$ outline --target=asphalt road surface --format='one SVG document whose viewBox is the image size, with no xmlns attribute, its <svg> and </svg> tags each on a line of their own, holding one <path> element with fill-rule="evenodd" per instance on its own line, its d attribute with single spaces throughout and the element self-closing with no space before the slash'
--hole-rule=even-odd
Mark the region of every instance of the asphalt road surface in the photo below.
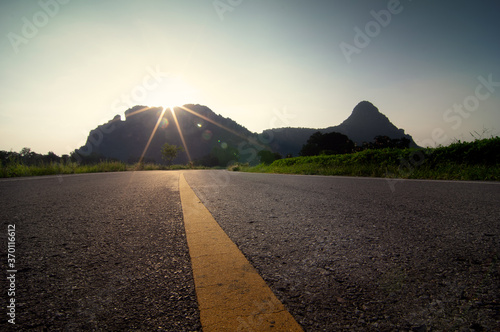
<svg viewBox="0 0 500 332">
<path fill-rule="evenodd" d="M 403 181 L 395 183 L 382 179 L 233 173 L 224 171 L 185 171 L 184 175 L 188 183 L 231 239 L 239 248 L 305 331 L 365 330 L 371 331 L 404 330 L 416 331 L 441 330 L 500 330 L 500 184 L 433 181 Z M 93 174 L 8 180 L 0 181 L 1 222 L 0 247 L 3 274 L 8 276 L 7 253 L 15 249 L 15 296 L 6 295 L 12 282 L 5 277 L 0 284 L 4 311 L 0 328 L 11 327 L 8 305 L 15 298 L 15 320 L 17 329 L 80 330 L 141 330 L 200 331 L 201 327 L 184 227 L 178 185 L 180 172 L 149 171 L 132 173 Z M 15 225 L 15 246 L 9 245 L 8 225 Z"/>
<path fill-rule="evenodd" d="M 185 175 L 188 182 L 222 227 L 255 267 L 300 324 L 308 331 L 367 330 L 411 330 L 415 331 L 440 330 L 500 330 L 500 268 L 498 261 L 500 250 L 500 184 L 432 181 L 403 181 L 395 183 L 384 179 L 232 173 L 228 172 L 192 172 Z"/>
<path fill-rule="evenodd" d="M 120 173 L 94 174 L 0 181 L 2 233 L 2 267 L 5 267 L 7 243 L 5 239 L 8 223 L 16 226 L 16 290 L 15 295 L 16 311 L 15 322 L 17 328 L 66 331 L 93 330 L 109 331 L 134 330 L 196 331 L 201 329 L 184 227 L 178 188 L 178 172 L 127 172 Z M 5 296 L 6 284 L 2 282 L 2 309 L 7 307 Z M 9 325 L 6 313 L 2 313 L 2 326 Z"/>
</svg>

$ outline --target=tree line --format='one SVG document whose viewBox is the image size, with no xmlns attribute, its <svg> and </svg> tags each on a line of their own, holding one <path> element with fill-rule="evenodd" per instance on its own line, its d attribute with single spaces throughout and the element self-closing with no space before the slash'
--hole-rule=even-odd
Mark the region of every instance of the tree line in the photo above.
<svg viewBox="0 0 500 332">
<path fill-rule="evenodd" d="M 360 146 L 358 146 L 344 134 L 333 132 L 324 134 L 318 131 L 312 135 L 303 146 L 300 152 L 301 156 L 329 155 L 338 154 L 346 154 L 371 149 L 380 149 L 391 148 L 404 149 L 409 148 L 411 140 L 405 137 L 397 139 L 393 139 L 387 136 L 380 135 L 375 137 L 373 142 L 365 142 Z"/>
<path fill-rule="evenodd" d="M 29 166 L 54 163 L 67 162 L 74 161 L 70 155 L 65 154 L 61 156 L 56 155 L 54 152 L 49 152 L 45 155 L 34 152 L 28 147 L 25 147 L 19 152 L 0 150 L 0 164 L 5 165 L 15 163 L 23 164 Z"/>
<path fill-rule="evenodd" d="M 373 142 L 365 142 L 360 146 L 358 146 L 344 134 L 333 132 L 324 134 L 319 131 L 311 135 L 300 151 L 300 156 L 330 155 L 337 154 L 345 154 L 362 151 L 368 149 L 377 149 L 392 148 L 403 149 L 408 148 L 411 141 L 407 138 L 392 139 L 387 136 L 376 136 Z M 61 163 L 76 162 L 84 164 L 96 164 L 103 161 L 117 161 L 112 159 L 94 153 L 84 157 L 76 158 L 73 151 L 71 155 L 65 154 L 59 156 L 52 152 L 48 152 L 45 156 L 34 152 L 29 148 L 25 147 L 20 152 L 6 151 L 0 151 L 0 164 L 3 166 L 14 163 L 23 164 L 29 166 L 56 163 Z M 236 148 L 229 146 L 225 148 L 217 147 L 213 147 L 209 154 L 193 163 L 210 167 L 217 166 L 224 166 L 233 161 L 237 161 L 239 154 Z M 162 158 L 167 165 L 170 166 L 179 153 L 185 150 L 181 147 L 165 143 L 161 149 Z M 262 150 L 257 153 L 261 163 L 270 164 L 276 160 L 284 158 L 279 153 L 268 150 Z M 139 158 L 131 158 L 129 162 L 138 162 Z M 142 162 L 156 162 L 153 160 L 142 160 Z M 287 158 L 292 156 L 290 154 L 284 157 Z"/>
</svg>

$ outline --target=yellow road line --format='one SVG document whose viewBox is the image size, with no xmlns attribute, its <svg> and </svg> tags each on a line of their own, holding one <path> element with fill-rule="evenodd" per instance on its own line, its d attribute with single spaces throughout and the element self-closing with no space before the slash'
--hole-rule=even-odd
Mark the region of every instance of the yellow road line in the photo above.
<svg viewBox="0 0 500 332">
<path fill-rule="evenodd" d="M 236 246 L 224 232 L 190 187 L 181 173 L 180 175 L 179 186 L 187 239 L 191 260 L 200 313 L 201 322 L 204 332 L 213 331 L 304 331 L 282 304 L 275 296 L 265 282 Z"/>
</svg>

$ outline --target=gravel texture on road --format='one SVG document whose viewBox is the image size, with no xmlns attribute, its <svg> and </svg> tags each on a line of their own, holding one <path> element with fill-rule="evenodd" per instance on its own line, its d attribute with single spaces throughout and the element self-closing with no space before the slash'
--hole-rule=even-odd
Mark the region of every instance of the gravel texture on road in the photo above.
<svg viewBox="0 0 500 332">
<path fill-rule="evenodd" d="M 499 266 L 500 242 L 500 185 L 495 183 L 480 183 L 433 181 L 401 181 L 392 186 L 384 179 L 233 173 L 224 171 L 194 171 L 184 173 L 187 181 L 229 236 L 238 246 L 301 325 L 308 331 L 393 331 L 467 331 L 500 330 L 500 270 Z"/>
<path fill-rule="evenodd" d="M 16 315 L 16 330 L 78 331 L 83 330 L 117 331 L 124 330 L 163 331 L 199 331 L 201 328 L 179 197 L 177 172 L 156 172 L 150 171 L 15 179 L 0 182 L 0 198 L 2 231 L 0 238 L 3 275 L 7 253 L 7 224 L 16 225 Z M 2 311 L 1 330 L 7 329 L 6 297 L 2 296 Z M 6 278 L 0 284 L 2 294 L 6 294 L 7 287 Z"/>
</svg>

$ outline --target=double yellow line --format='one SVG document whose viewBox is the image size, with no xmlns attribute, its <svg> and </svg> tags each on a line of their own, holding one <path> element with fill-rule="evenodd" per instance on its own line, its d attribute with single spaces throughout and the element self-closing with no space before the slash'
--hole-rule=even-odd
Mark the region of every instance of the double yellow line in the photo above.
<svg viewBox="0 0 500 332">
<path fill-rule="evenodd" d="M 182 174 L 180 174 L 179 187 L 185 226 L 201 320 L 203 331 L 304 331 L 273 293 L 262 278 L 218 224 L 190 187 Z"/>
</svg>

